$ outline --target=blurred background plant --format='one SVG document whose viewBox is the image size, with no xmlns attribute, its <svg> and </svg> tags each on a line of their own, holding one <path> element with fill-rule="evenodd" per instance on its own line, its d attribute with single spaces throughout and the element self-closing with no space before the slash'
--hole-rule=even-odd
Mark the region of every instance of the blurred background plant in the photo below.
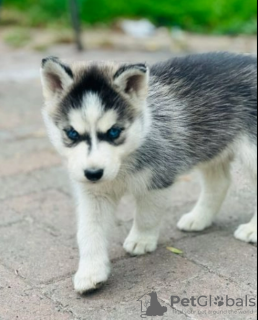
<svg viewBox="0 0 258 320">
<path fill-rule="evenodd" d="M 255 41 L 254 37 L 257 33 L 257 0 L 217 0 L 213 1 L 201 0 L 132 0 L 128 1 L 122 0 L 0 0 L 0 40 L 12 48 L 31 48 L 42 52 L 54 45 L 66 45 L 73 44 L 76 40 L 78 49 L 83 47 L 89 49 L 107 49 L 185 52 L 215 50 L 227 50 L 232 47 L 233 51 L 253 52 Z M 75 19 L 71 20 L 71 12 L 76 16 L 77 8 L 79 12 L 79 19 L 82 31 L 81 36 L 77 33 L 75 38 L 72 26 L 78 31 L 80 27 Z"/>
<path fill-rule="evenodd" d="M 147 18 L 157 26 L 179 27 L 184 30 L 201 33 L 230 34 L 257 34 L 257 0 L 217 0 L 213 1 L 201 0 L 139 0 L 78 0 L 83 24 L 87 25 L 102 24 L 111 24 L 118 18 Z M 2 15 L 2 24 L 14 23 L 28 27 L 65 26 L 69 24 L 68 5 L 66 0 L 3 0 L 5 15 Z"/>
</svg>

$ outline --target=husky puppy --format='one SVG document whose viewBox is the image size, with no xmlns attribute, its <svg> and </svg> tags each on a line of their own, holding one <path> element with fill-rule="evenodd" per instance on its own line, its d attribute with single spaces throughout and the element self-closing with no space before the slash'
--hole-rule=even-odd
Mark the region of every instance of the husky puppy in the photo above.
<svg viewBox="0 0 258 320">
<path fill-rule="evenodd" d="M 241 158 L 243 166 L 251 177 L 253 188 L 257 188 L 257 59 L 253 57 L 226 53 L 212 53 L 178 58 L 149 67 L 143 64 L 95 63 L 80 63 L 69 66 L 53 56 L 43 60 L 41 74 L 44 96 L 46 101 L 43 113 L 51 141 L 66 161 L 78 204 L 78 241 L 80 253 L 79 269 L 74 278 L 75 291 L 82 293 L 96 289 L 107 280 L 110 273 L 110 263 L 108 255 L 108 235 L 118 203 L 125 193 L 131 193 L 136 199 L 138 209 L 131 232 L 125 242 L 124 249 L 132 255 L 142 255 L 154 251 L 157 247 L 161 223 L 164 212 L 164 202 L 177 178 L 193 169 L 199 170 L 202 178 L 202 193 L 200 199 L 192 212 L 185 215 L 178 224 L 179 229 L 186 231 L 200 231 L 211 226 L 226 196 L 230 183 L 230 163 L 236 158 Z M 235 234 L 236 238 L 246 242 L 257 242 L 257 214 L 251 222 L 239 227 Z"/>
</svg>

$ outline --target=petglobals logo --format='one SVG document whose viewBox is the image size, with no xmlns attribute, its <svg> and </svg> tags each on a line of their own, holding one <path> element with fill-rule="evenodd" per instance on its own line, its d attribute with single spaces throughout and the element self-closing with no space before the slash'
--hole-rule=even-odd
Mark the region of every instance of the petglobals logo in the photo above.
<svg viewBox="0 0 258 320">
<path fill-rule="evenodd" d="M 243 298 L 233 298 L 228 295 L 224 297 L 222 296 L 213 296 L 209 295 L 211 296 L 204 296 L 196 297 L 192 296 L 191 298 L 181 298 L 178 296 L 171 296 L 171 307 L 174 308 L 179 305 L 182 307 L 193 307 L 191 308 L 199 307 L 203 308 L 212 307 L 219 307 L 217 308 L 225 307 L 230 308 L 234 307 L 249 308 L 253 308 L 257 307 L 257 298 L 246 296 Z"/>
<path fill-rule="evenodd" d="M 153 317 L 162 316 L 166 313 L 168 309 L 159 302 L 158 297 L 156 292 L 151 292 L 153 293 L 146 294 L 143 296 L 138 300 L 141 304 L 141 318 Z"/>
<path fill-rule="evenodd" d="M 156 292 L 152 292 L 144 295 L 137 301 L 141 303 L 141 314 L 138 315 L 144 319 L 151 317 L 163 318 L 172 314 L 180 314 L 183 312 L 190 315 L 207 315 L 211 316 L 240 315 L 244 317 L 257 314 L 257 297 L 246 295 L 245 296 L 236 298 L 230 295 L 223 296 L 221 295 L 206 295 L 186 297 L 181 297 L 177 295 L 173 295 L 163 301 L 159 300 L 158 296 Z M 163 302 L 167 300 L 167 304 Z"/>
</svg>

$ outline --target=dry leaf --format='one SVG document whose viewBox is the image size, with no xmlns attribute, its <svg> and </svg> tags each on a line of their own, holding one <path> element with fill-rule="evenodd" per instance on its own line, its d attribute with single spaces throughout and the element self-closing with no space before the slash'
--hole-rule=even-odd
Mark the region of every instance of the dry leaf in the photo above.
<svg viewBox="0 0 258 320">
<path fill-rule="evenodd" d="M 167 251 L 168 250 L 173 253 L 176 254 L 183 254 L 183 251 L 180 250 L 176 248 L 172 247 L 167 247 Z"/>
</svg>

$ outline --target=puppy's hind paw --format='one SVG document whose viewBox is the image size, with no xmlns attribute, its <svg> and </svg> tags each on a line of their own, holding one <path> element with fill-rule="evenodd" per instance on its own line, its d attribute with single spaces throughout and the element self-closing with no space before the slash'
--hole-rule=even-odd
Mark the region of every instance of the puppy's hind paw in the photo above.
<svg viewBox="0 0 258 320">
<path fill-rule="evenodd" d="M 205 217 L 198 215 L 194 213 L 190 213 L 183 216 L 177 225 L 178 229 L 183 230 L 181 231 L 195 232 L 202 231 L 211 226 L 213 221 L 211 219 L 207 219 L 207 217 Z"/>
<path fill-rule="evenodd" d="M 236 230 L 235 234 L 235 238 L 242 241 L 249 243 L 252 243 L 257 244 L 257 225 L 256 225 L 252 223 L 250 223 L 242 225 Z"/>
</svg>

